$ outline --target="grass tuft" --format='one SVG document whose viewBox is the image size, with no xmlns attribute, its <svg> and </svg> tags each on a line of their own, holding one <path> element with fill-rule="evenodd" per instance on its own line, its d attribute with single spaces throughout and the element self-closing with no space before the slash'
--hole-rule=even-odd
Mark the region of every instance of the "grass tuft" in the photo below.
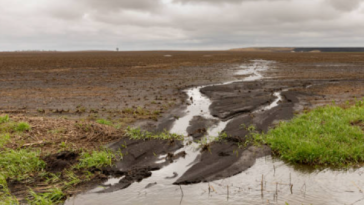
<svg viewBox="0 0 364 205">
<path fill-rule="evenodd" d="M 38 194 L 36 193 L 32 190 L 30 190 L 31 199 L 28 199 L 28 203 L 31 205 L 45 205 L 61 203 L 65 198 L 66 197 L 62 190 L 57 188 L 53 188 L 53 189 L 46 191 L 48 192 Z"/>
<path fill-rule="evenodd" d="M 114 124 L 110 121 L 103 119 L 98 119 L 96 122 L 100 124 L 111 126 Z"/>
<path fill-rule="evenodd" d="M 165 131 L 161 133 L 155 134 L 147 131 L 143 131 L 139 128 L 134 128 L 128 127 L 125 132 L 126 132 L 126 134 L 130 139 L 141 140 L 153 139 L 168 140 L 184 140 L 184 137 L 181 135 L 170 133 L 167 131 Z"/>
<path fill-rule="evenodd" d="M 14 127 L 14 131 L 21 132 L 28 131 L 32 128 L 31 127 L 28 123 L 24 122 L 21 122 L 17 123 Z"/>
<path fill-rule="evenodd" d="M 46 166 L 45 162 L 39 159 L 39 152 L 31 151 L 24 149 L 18 150 L 14 150 L 9 149 L 0 152 L 0 174 L 6 177 L 13 178 L 20 180 L 24 179 L 29 177 L 29 174 L 42 170 Z"/>
<path fill-rule="evenodd" d="M 5 116 L 0 116 L 0 124 L 6 123 L 9 122 L 10 119 L 8 115 L 3 115 Z"/>
<path fill-rule="evenodd" d="M 267 134 L 255 134 L 254 138 L 267 144 L 271 147 L 273 151 L 279 154 L 281 158 L 290 162 L 314 165 L 324 165 L 341 167 L 357 163 L 364 162 L 364 133 L 362 128 L 364 120 L 364 103 L 358 103 L 354 106 L 346 109 L 333 105 L 318 108 L 308 113 L 299 115 L 289 122 L 281 122 L 278 127 L 269 131 Z"/>
<path fill-rule="evenodd" d="M 115 153 L 109 150 L 105 150 L 103 151 L 93 151 L 91 154 L 87 153 L 82 153 L 79 164 L 77 166 L 78 169 L 85 168 L 90 168 L 94 167 L 99 168 L 112 165 L 112 163 L 115 158 Z"/>
</svg>

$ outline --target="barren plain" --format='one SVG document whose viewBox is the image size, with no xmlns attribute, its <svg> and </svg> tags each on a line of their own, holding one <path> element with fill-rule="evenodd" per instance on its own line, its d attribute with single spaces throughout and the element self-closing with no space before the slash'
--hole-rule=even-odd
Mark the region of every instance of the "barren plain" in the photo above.
<svg viewBox="0 0 364 205">
<path fill-rule="evenodd" d="M 44 157 L 58 153 L 61 147 L 67 144 L 73 149 L 95 150 L 106 145 L 115 150 L 123 148 L 124 159 L 120 161 L 110 170 L 98 169 L 93 184 L 106 179 L 110 176 L 126 176 L 116 186 L 108 188 L 105 192 L 114 192 L 125 188 L 152 175 L 152 171 L 158 170 L 183 158 L 184 153 L 174 153 L 186 145 L 176 140 L 170 142 L 151 140 L 131 140 L 125 133 L 128 126 L 137 127 L 153 132 L 159 132 L 170 129 L 177 120 L 185 115 L 184 111 L 194 100 L 188 98 L 185 89 L 214 84 L 200 90 L 212 103 L 209 109 L 212 115 L 222 121 L 228 122 L 224 129 L 227 139 L 225 143 L 213 142 L 205 146 L 196 162 L 173 182 L 179 185 L 203 182 L 209 182 L 239 174 L 252 166 L 256 159 L 271 153 L 268 147 L 256 149 L 253 145 L 242 148 L 238 154 L 230 154 L 240 148 L 239 143 L 246 143 L 247 130 L 241 130 L 241 124 L 254 125 L 259 132 L 265 132 L 276 125 L 278 120 L 289 120 L 295 115 L 312 109 L 316 107 L 333 103 L 344 106 L 347 101 L 350 105 L 364 96 L 364 53 L 278 53 L 223 51 L 151 51 L 147 52 L 104 52 L 0 53 L 0 115 L 9 115 L 16 121 L 26 121 L 33 126 L 30 131 L 18 135 L 6 147 L 13 149 L 27 147 L 33 150 L 40 149 Z M 242 66 L 258 60 L 273 62 L 268 69 L 261 72 L 263 79 L 258 81 L 238 82 L 250 76 L 236 74 Z M 22 200 L 26 197 L 25 185 L 36 189 L 44 185 L 44 181 L 40 180 L 35 182 L 8 183 L 13 194 Z M 194 119 L 198 122 L 191 121 L 187 133 L 198 140 L 214 122 Z M 282 98 L 273 109 L 257 113 L 256 110 L 268 105 L 274 101 L 276 92 L 281 92 Z M 80 184 L 78 189 L 67 190 L 67 194 L 72 195 L 86 188 Z M 81 129 L 74 126 L 81 124 L 91 125 L 92 129 Z M 168 155 L 164 163 L 155 164 L 161 159 L 154 156 Z M 46 161 L 58 168 L 57 160 Z M 238 81 L 232 84 L 215 85 L 230 81 Z M 241 161 L 242 157 L 248 160 Z M 62 172 L 66 167 L 61 167 Z"/>
</svg>

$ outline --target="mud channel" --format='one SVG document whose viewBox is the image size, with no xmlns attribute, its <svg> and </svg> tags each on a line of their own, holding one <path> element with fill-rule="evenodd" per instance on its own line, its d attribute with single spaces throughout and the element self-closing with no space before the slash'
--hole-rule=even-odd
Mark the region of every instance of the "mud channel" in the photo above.
<svg viewBox="0 0 364 205">
<path fill-rule="evenodd" d="M 124 175 L 119 178 L 113 178 L 92 190 L 69 199 L 65 204 L 251 204 L 329 204 L 364 204 L 364 195 L 361 189 L 364 185 L 363 168 L 345 171 L 289 165 L 278 159 L 272 158 L 269 147 L 239 146 L 246 143 L 248 131 L 246 127 L 254 125 L 259 132 L 265 132 L 279 121 L 291 119 L 295 113 L 316 106 L 327 97 L 315 91 L 318 87 L 329 86 L 348 81 L 344 79 L 336 80 L 312 80 L 276 79 L 266 75 L 267 71 L 277 69 L 275 61 L 255 60 L 241 66 L 235 75 L 241 79 L 224 83 L 190 88 L 185 91 L 188 96 L 188 105 L 183 116 L 177 119 L 172 114 L 161 120 L 158 129 L 165 128 L 170 128 L 170 132 L 189 136 L 183 143 L 176 142 L 162 143 L 154 141 L 139 142 L 125 139 L 110 146 L 114 149 L 127 146 L 130 151 L 116 167 Z M 214 138 L 218 136 L 220 132 L 226 133 L 228 137 L 225 142 L 215 142 Z M 208 144 L 208 149 L 201 147 L 201 142 Z M 363 83 L 360 79 L 357 84 Z"/>
</svg>

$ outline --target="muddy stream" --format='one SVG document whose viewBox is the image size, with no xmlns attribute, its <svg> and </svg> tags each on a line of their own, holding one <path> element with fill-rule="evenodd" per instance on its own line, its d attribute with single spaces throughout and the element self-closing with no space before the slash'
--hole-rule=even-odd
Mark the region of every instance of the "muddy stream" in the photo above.
<svg viewBox="0 0 364 205">
<path fill-rule="evenodd" d="M 278 159 L 268 156 L 257 159 L 253 166 L 237 175 L 227 178 L 210 182 L 179 186 L 172 184 L 192 166 L 199 162 L 200 152 L 199 143 L 188 137 L 184 142 L 185 146 L 174 153 L 186 152 L 186 156 L 177 160 L 173 163 L 157 171 L 153 171 L 151 177 L 145 179 L 138 183 L 134 183 L 128 188 L 109 193 L 97 193 L 106 188 L 101 186 L 82 194 L 76 196 L 68 200 L 65 204 L 88 205 L 95 204 L 155 204 L 161 205 L 184 204 L 283 204 L 364 204 L 364 175 L 364 168 L 345 171 L 338 171 L 327 169 L 315 169 L 305 166 L 291 166 Z M 220 134 L 232 119 L 224 120 L 213 116 L 210 112 L 211 100 L 199 91 L 203 88 L 215 85 L 207 85 L 186 90 L 189 101 L 185 115 L 176 120 L 170 131 L 187 136 L 187 129 L 195 116 L 199 116 L 216 122 L 207 129 L 207 134 L 200 140 L 208 142 Z M 262 80 L 264 71 L 274 68 L 274 62 L 257 60 L 247 64 L 242 65 L 235 75 L 244 77 L 243 79 L 216 85 L 226 85 L 238 82 L 249 82 Z M 257 108 L 253 113 L 266 111 L 277 107 L 282 99 L 281 93 L 289 89 L 273 92 L 275 98 L 270 104 Z M 107 180 L 103 185 L 112 185 L 118 183 L 121 178 Z M 160 162 L 156 163 L 163 163 L 166 156 L 159 156 Z"/>
</svg>

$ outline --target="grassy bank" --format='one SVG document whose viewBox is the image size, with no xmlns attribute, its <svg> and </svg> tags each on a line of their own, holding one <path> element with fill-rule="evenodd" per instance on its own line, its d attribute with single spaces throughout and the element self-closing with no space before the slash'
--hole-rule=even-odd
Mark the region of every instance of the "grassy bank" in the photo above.
<svg viewBox="0 0 364 205">
<path fill-rule="evenodd" d="M 5 204 L 18 204 L 25 203 L 38 205 L 55 204 L 63 201 L 69 196 L 78 193 L 84 189 L 89 183 L 94 184 L 107 178 L 103 172 L 103 168 L 111 166 L 117 160 L 121 160 L 124 152 L 121 150 L 114 152 L 104 148 L 102 146 L 121 139 L 125 137 L 135 140 L 184 140 L 183 136 L 166 132 L 156 134 L 151 132 L 143 131 L 139 128 L 122 130 L 117 125 L 110 121 L 104 119 L 100 119 L 95 122 L 85 121 L 75 121 L 63 119 L 56 119 L 33 117 L 13 116 L 4 115 L 0 117 L 0 205 Z"/>
<path fill-rule="evenodd" d="M 77 186 L 90 181 L 99 177 L 102 174 L 91 169 L 110 166 L 117 157 L 123 157 L 101 147 L 94 147 L 82 141 L 74 141 L 72 145 L 67 140 L 79 138 L 80 135 L 89 135 L 93 137 L 92 133 L 97 132 L 99 137 L 107 138 L 111 132 L 101 132 L 109 129 L 104 127 L 91 124 L 74 123 L 69 129 L 65 128 L 55 130 L 56 127 L 44 127 L 36 120 L 29 120 L 35 124 L 33 128 L 32 123 L 13 120 L 7 115 L 0 116 L 0 204 L 19 204 L 24 202 L 37 205 L 58 203 L 63 201 L 70 194 L 74 193 Z M 11 192 L 11 186 L 17 190 L 16 197 Z M 69 132 L 73 133 L 77 131 L 80 133 L 73 136 Z M 65 157 L 64 160 L 59 161 L 59 157 Z M 52 123 L 45 124 L 52 126 Z"/>
<path fill-rule="evenodd" d="M 313 165 L 323 165 L 341 167 L 364 162 L 364 101 L 357 101 L 355 105 L 346 107 L 333 105 L 317 108 L 309 112 L 300 115 L 288 122 L 281 122 L 276 128 L 271 130 L 266 134 L 254 134 L 255 140 L 268 144 L 276 154 L 277 154 L 283 159 L 289 162 Z"/>
</svg>

